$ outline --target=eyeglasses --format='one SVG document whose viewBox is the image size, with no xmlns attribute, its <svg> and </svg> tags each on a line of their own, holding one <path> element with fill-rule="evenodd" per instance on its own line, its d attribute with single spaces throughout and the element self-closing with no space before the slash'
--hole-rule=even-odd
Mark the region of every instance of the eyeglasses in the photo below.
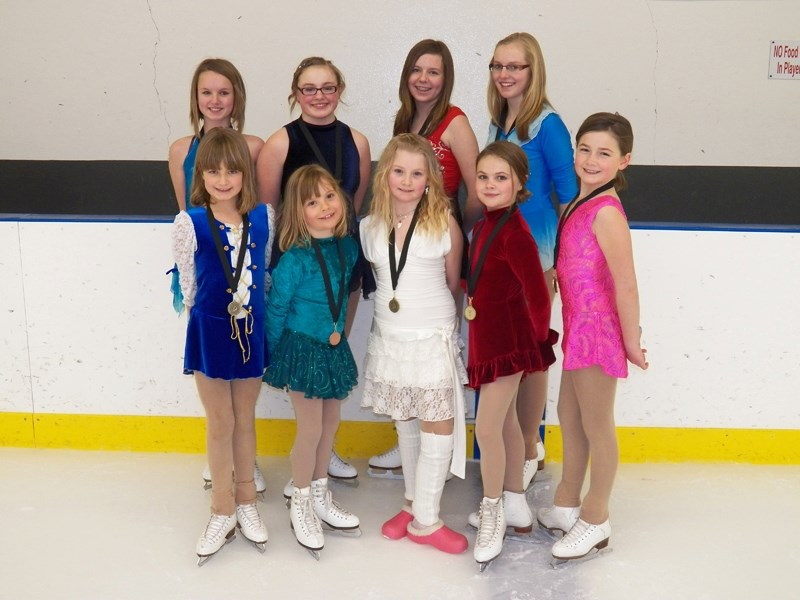
<svg viewBox="0 0 800 600">
<path fill-rule="evenodd" d="M 328 85 L 321 87 L 305 86 L 297 90 L 304 96 L 314 96 L 318 92 L 322 92 L 323 95 L 330 95 L 335 94 L 338 90 L 338 86 L 334 85 Z"/>
<path fill-rule="evenodd" d="M 489 70 L 494 73 L 501 73 L 505 69 L 509 73 L 516 73 L 523 70 L 527 69 L 531 65 L 523 64 L 513 64 L 505 65 L 498 63 L 489 63 Z"/>
</svg>

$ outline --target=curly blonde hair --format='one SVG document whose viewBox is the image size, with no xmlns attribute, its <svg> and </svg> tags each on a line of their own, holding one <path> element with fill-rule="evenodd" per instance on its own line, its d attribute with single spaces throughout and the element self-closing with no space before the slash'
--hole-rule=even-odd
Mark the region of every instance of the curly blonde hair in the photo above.
<svg viewBox="0 0 800 600">
<path fill-rule="evenodd" d="M 423 194 L 419 206 L 419 214 L 416 227 L 417 231 L 430 235 L 440 234 L 448 230 L 451 210 L 451 202 L 444 190 L 440 166 L 428 140 L 414 133 L 403 133 L 392 138 L 382 153 L 377 165 L 373 180 L 373 196 L 370 204 L 369 215 L 373 217 L 373 226 L 380 222 L 385 225 L 387 234 L 393 228 L 394 214 L 394 205 L 388 183 L 388 178 L 396 156 L 400 150 L 424 156 L 427 184 L 427 191 Z"/>
</svg>

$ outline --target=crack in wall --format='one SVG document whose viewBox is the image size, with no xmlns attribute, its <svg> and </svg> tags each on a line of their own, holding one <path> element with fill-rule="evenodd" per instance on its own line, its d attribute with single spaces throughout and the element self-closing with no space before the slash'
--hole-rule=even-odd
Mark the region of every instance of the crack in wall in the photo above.
<svg viewBox="0 0 800 600">
<path fill-rule="evenodd" d="M 153 74 L 152 84 L 156 95 L 160 113 L 163 119 L 167 129 L 166 140 L 166 146 L 169 147 L 170 141 L 172 136 L 171 131 L 171 127 L 166 114 L 157 83 L 157 69 L 158 47 L 161 40 L 160 33 L 160 29 L 154 16 L 152 7 L 149 0 L 146 1 L 150 18 L 156 32 L 156 39 L 153 45 L 153 56 L 152 60 Z"/>
<path fill-rule="evenodd" d="M 659 39 L 658 30 L 652 9 L 651 2 L 648 2 L 647 5 L 651 23 L 655 36 L 655 49 L 652 75 L 654 99 L 654 104 L 653 113 L 654 117 L 653 130 L 653 164 L 658 164 L 656 159 L 657 143 L 658 110 L 657 74 L 659 55 Z"/>
</svg>

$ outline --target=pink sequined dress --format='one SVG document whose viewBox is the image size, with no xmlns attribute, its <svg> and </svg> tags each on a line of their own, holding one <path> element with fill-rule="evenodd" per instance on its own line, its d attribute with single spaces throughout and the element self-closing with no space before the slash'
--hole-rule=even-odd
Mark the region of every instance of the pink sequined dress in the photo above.
<svg viewBox="0 0 800 600">
<path fill-rule="evenodd" d="M 623 378 L 628 376 L 627 361 L 616 304 L 615 285 L 604 255 L 592 230 L 594 219 L 601 208 L 611 206 L 625 214 L 619 200 L 612 196 L 604 195 L 592 199 L 579 207 L 568 218 L 561 233 L 557 263 L 557 277 L 561 296 L 564 333 L 562 345 L 564 355 L 563 370 L 573 370 L 599 365 L 608 376 Z"/>
</svg>

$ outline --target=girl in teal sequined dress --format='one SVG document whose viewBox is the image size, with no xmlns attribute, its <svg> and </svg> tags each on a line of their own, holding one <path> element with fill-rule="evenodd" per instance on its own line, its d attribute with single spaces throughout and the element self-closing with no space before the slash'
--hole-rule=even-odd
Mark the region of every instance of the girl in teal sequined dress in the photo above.
<svg viewBox="0 0 800 600">
<path fill-rule="evenodd" d="M 340 419 L 340 401 L 346 398 L 357 384 L 357 368 L 344 332 L 347 309 L 348 281 L 358 254 L 357 242 L 348 235 L 348 218 L 343 192 L 332 176 L 320 165 L 307 165 L 295 171 L 287 183 L 280 219 L 279 246 L 284 253 L 272 274 L 273 285 L 267 300 L 266 329 L 272 360 L 263 380 L 273 387 L 287 389 L 295 411 L 297 430 L 291 457 L 293 482 L 290 516 L 297 540 L 317 557 L 324 544 L 322 525 L 346 532 L 358 532 L 359 520 L 332 500 L 327 487 L 327 470 L 335 433 Z"/>
</svg>

